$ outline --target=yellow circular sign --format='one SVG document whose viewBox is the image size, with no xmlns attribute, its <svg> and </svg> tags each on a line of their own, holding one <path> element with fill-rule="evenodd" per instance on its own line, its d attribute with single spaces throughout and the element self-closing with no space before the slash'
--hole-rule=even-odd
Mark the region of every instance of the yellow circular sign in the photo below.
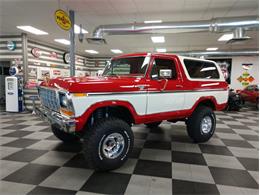
<svg viewBox="0 0 260 195">
<path fill-rule="evenodd" d="M 56 11 L 55 14 L 55 20 L 58 25 L 59 26 L 64 30 L 68 31 L 71 27 L 71 21 L 67 13 L 64 11 L 60 9 Z"/>
</svg>

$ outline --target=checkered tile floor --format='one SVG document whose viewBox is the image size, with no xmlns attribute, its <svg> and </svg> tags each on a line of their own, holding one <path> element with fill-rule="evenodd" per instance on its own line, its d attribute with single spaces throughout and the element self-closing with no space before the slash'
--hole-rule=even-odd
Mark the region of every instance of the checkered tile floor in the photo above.
<svg viewBox="0 0 260 195">
<path fill-rule="evenodd" d="M 1 194 L 74 194 L 80 195 L 87 194 L 132 194 L 136 195 L 151 194 L 161 195 L 168 194 L 258 194 L 258 176 L 259 172 L 258 161 L 258 137 L 258 112 L 248 107 L 238 112 L 217 112 L 217 129 L 215 135 L 205 144 L 194 144 L 187 136 L 184 123 L 180 122 L 173 124 L 165 122 L 159 128 L 150 130 L 143 125 L 133 127 L 135 138 L 135 146 L 130 158 L 124 166 L 112 172 L 101 173 L 88 169 L 81 153 L 81 144 L 71 145 L 65 145 L 52 135 L 47 124 L 31 114 L 18 114 L 0 113 L 1 173 Z"/>
</svg>

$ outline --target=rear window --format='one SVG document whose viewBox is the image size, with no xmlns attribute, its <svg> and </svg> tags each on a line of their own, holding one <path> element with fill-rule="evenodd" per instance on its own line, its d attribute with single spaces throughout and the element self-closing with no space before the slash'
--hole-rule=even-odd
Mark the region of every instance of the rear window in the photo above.
<svg viewBox="0 0 260 195">
<path fill-rule="evenodd" d="M 203 61 L 198 60 L 184 59 L 184 64 L 187 70 L 190 77 L 196 79 L 219 79 L 219 73 L 217 68 L 215 64 L 211 62 Z"/>
</svg>

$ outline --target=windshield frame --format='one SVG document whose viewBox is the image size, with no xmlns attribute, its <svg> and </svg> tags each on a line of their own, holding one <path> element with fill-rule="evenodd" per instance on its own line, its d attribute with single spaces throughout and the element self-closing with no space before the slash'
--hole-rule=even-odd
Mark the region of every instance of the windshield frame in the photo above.
<svg viewBox="0 0 260 195">
<path fill-rule="evenodd" d="M 146 54 L 148 55 L 142 55 L 130 56 L 126 56 L 111 58 L 106 65 L 104 69 L 104 71 L 102 75 L 102 76 L 107 77 L 111 77 L 115 76 L 122 77 L 129 77 L 144 78 L 146 77 L 147 73 L 148 70 L 151 62 L 151 54 Z M 107 67 L 109 62 L 111 65 L 111 62 L 112 60 L 123 59 L 136 58 L 139 57 L 144 57 L 143 63 L 146 59 L 147 58 L 149 58 L 149 63 L 148 61 L 147 66 L 145 71 L 141 76 L 141 73 L 138 77 L 137 75 L 125 74 L 120 75 L 119 73 L 119 75 L 115 74 L 109 75 L 104 75 L 106 67 Z"/>
</svg>

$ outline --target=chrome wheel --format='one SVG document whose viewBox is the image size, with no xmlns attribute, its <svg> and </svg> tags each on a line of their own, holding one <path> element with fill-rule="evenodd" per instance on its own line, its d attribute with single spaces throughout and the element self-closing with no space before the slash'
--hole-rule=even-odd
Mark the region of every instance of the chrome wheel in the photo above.
<svg viewBox="0 0 260 195">
<path fill-rule="evenodd" d="M 104 139 L 104 140 L 102 144 L 102 151 L 105 157 L 109 159 L 114 159 L 118 157 L 123 152 L 125 145 L 124 137 L 119 133 L 113 133 L 109 135 Z"/>
<path fill-rule="evenodd" d="M 206 116 L 202 119 L 201 124 L 201 131 L 205 134 L 209 133 L 211 131 L 212 127 L 213 124 L 212 119 L 210 116 Z"/>
</svg>

